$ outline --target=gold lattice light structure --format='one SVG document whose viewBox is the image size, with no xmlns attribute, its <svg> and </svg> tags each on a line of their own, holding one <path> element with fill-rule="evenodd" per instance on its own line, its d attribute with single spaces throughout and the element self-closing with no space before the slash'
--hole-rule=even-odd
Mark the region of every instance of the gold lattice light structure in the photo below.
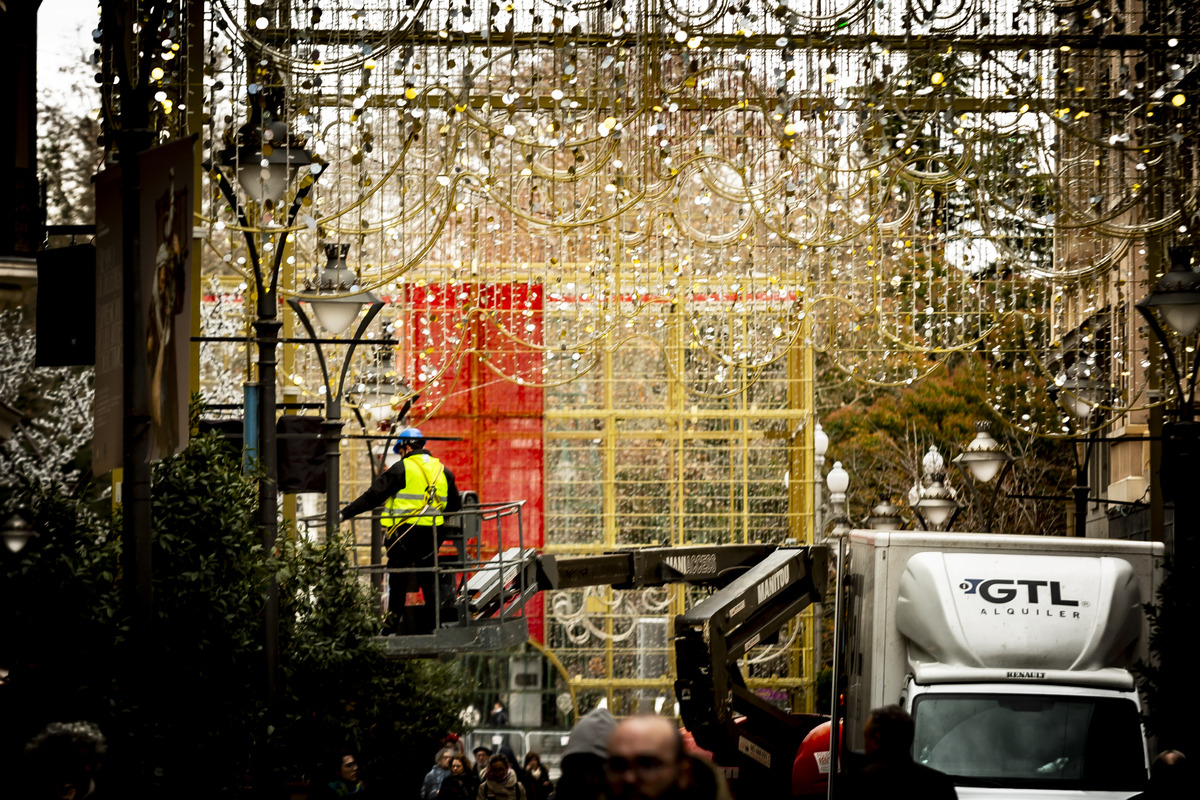
<svg viewBox="0 0 1200 800">
<path fill-rule="evenodd" d="M 426 388 L 413 419 L 436 415 L 462 365 L 474 358 L 492 379 L 546 389 L 547 547 L 576 551 L 639 543 L 805 538 L 811 501 L 812 357 L 817 351 L 851 378 L 878 384 L 909 384 L 959 356 L 992 381 L 994 412 L 1013 425 L 1044 435 L 1078 433 L 1044 391 L 1081 375 L 1103 386 L 1101 405 L 1117 416 L 1162 401 L 1146 390 L 1151 363 L 1130 307 L 1163 269 L 1163 244 L 1188 235 L 1197 209 L 1197 3 L 881 0 L 522 2 L 346 0 L 303 3 L 212 1 L 198 15 L 179 3 L 190 73 L 164 70 L 159 128 L 183 131 L 183 106 L 201 109 L 205 154 L 224 152 L 261 97 L 284 97 L 273 112 L 314 157 L 319 175 L 297 219 L 280 286 L 285 297 L 316 275 L 325 243 L 348 243 L 361 286 L 390 302 L 375 337 L 417 328 L 430 344 L 362 349 L 362 375 L 415 364 L 407 378 Z M 561 646 L 580 650 L 569 672 L 603 683 L 620 674 L 622 621 L 660 613 L 680 596 L 638 598 L 640 612 L 607 595 L 558 600 Z M 211 191 L 196 220 L 206 237 L 206 334 L 244 330 L 250 287 L 242 227 Z M 245 361 L 232 344 L 207 347 L 214 396 Z M 300 393 L 317 394 L 308 355 L 299 350 L 283 371 Z M 270 204 L 253 208 L 251 235 L 277 234 L 284 214 Z M 645 497 L 656 513 L 639 512 L 632 497 Z"/>
</svg>

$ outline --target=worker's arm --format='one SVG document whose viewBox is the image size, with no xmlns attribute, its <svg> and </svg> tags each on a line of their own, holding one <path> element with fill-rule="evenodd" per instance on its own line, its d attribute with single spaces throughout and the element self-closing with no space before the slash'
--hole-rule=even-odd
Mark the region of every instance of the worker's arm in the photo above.
<svg viewBox="0 0 1200 800">
<path fill-rule="evenodd" d="M 345 506 L 340 512 L 340 516 L 343 521 L 365 511 L 379 507 L 391 496 L 403 490 L 406 484 L 406 477 L 404 464 L 402 460 L 392 465 L 389 469 L 380 474 L 372 483 L 370 487 L 357 498 Z"/>
<path fill-rule="evenodd" d="M 462 507 L 461 495 L 456 485 L 456 481 L 453 472 L 447 468 L 443 469 L 447 482 L 447 503 L 445 511 L 449 513 L 460 511 Z"/>
</svg>

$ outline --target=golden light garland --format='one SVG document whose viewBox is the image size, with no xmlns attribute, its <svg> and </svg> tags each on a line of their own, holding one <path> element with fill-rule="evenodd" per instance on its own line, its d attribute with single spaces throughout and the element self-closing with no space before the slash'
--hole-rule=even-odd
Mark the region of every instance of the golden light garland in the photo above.
<svg viewBox="0 0 1200 800">
<path fill-rule="evenodd" d="M 323 241 L 354 241 L 363 286 L 384 294 L 409 284 L 457 287 L 456 293 L 513 282 L 539 287 L 550 314 L 536 341 L 525 340 L 522 320 L 467 301 L 438 325 L 479 318 L 517 346 L 543 353 L 540 364 L 489 359 L 488 368 L 505 377 L 549 386 L 581 374 L 599 350 L 638 336 L 665 344 L 675 329 L 701 358 L 670 366 L 695 394 L 726 395 L 804 337 L 861 381 L 901 383 L 917 379 L 951 352 L 999 350 L 1058 365 L 1064 301 L 1129 259 L 1131 243 L 1173 230 L 1195 211 L 1195 190 L 1161 168 L 1195 152 L 1194 132 L 1171 128 L 1187 98 L 1172 89 L 1196 66 L 1195 44 L 1170 17 L 1138 35 L 1121 32 L 1153 22 L 1148 16 L 1114 14 L 1097 4 L 967 2 L 952 4 L 846 2 L 820 15 L 801 3 L 508 3 L 427 2 L 397 9 L 381 2 L 293 6 L 290 19 L 273 3 L 211 3 L 207 21 L 209 142 L 215 152 L 246 117 L 243 102 L 275 79 L 288 90 L 287 121 L 327 167 L 299 221 L 293 258 L 313 271 Z M 217 205 L 205 217 L 216 248 L 238 260 L 239 232 Z M 1129 408 L 1144 400 L 1143 384 L 1113 380 L 1113 408 Z"/>
</svg>

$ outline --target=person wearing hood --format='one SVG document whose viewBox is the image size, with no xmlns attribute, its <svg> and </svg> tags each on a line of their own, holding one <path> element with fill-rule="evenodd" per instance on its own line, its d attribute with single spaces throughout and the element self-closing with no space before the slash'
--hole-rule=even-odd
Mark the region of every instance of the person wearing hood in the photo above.
<svg viewBox="0 0 1200 800">
<path fill-rule="evenodd" d="M 496 754 L 491 757 L 485 779 L 478 789 L 477 800 L 527 800 L 526 791 L 504 755 Z"/>
<path fill-rule="evenodd" d="M 498 753 L 506 758 L 511 769 L 516 775 L 518 780 L 522 785 L 526 785 L 526 775 L 520 760 L 510 745 L 503 743 L 498 748 Z"/>
<path fill-rule="evenodd" d="M 608 740 L 617 723 L 607 708 L 598 708 L 589 712 L 581 718 L 572 731 L 561 761 L 561 775 L 549 800 L 594 800 L 604 794 L 606 777 L 604 767 L 608 754 Z"/>
</svg>

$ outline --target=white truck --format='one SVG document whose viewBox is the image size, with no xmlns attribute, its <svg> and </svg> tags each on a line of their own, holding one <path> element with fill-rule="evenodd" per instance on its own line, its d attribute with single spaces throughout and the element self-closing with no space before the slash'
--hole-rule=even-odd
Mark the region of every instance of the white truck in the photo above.
<svg viewBox="0 0 1200 800">
<path fill-rule="evenodd" d="M 914 759 L 954 777 L 960 798 L 1079 798 L 1120 800 L 1144 789 L 1149 758 L 1141 721 L 1141 706 L 1130 666 L 1147 655 L 1148 625 L 1142 606 L 1153 599 L 1160 580 L 1163 547 L 1157 543 L 1019 535 L 870 531 L 850 533 L 846 577 L 846 700 L 845 743 L 855 751 L 863 748 L 863 724 L 870 708 L 899 703 L 915 719 Z"/>
</svg>

